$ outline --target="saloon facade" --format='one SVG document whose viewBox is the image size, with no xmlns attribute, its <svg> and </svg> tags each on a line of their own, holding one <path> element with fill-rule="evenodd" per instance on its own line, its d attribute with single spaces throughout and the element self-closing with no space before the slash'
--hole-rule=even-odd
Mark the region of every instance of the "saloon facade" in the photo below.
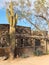
<svg viewBox="0 0 49 65">
<path fill-rule="evenodd" d="M 30 55 L 34 53 L 33 52 L 37 50 L 38 49 L 42 50 L 44 52 L 42 53 L 47 53 L 49 50 L 49 45 L 48 32 L 46 31 L 38 31 L 40 32 L 36 31 L 32 31 L 30 27 L 18 26 L 16 26 L 16 30 L 15 37 L 16 47 L 19 49 L 15 52 L 18 52 L 19 54 L 19 52 Z M 9 26 L 10 28 L 9 24 L 0 24 L 0 47 L 6 47 L 10 45 L 10 41 L 9 30 Z"/>
</svg>

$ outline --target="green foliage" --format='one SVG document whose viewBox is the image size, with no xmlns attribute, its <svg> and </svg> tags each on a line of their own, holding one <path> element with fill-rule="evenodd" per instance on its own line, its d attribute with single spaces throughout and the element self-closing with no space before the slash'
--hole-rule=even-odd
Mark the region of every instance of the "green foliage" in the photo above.
<svg viewBox="0 0 49 65">
<path fill-rule="evenodd" d="M 37 56 L 43 55 L 43 52 L 41 50 L 38 49 L 33 53 Z"/>
</svg>

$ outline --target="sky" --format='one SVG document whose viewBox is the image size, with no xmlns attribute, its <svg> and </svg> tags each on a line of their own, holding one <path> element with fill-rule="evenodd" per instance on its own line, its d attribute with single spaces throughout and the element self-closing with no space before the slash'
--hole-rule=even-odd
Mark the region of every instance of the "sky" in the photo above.
<svg viewBox="0 0 49 65">
<path fill-rule="evenodd" d="M 6 16 L 6 11 L 5 2 L 9 2 L 11 0 L 0 0 L 0 24 L 9 24 Z M 22 26 L 31 27 L 32 31 L 34 27 L 35 28 L 34 26 L 29 23 L 29 22 L 24 19 L 25 20 L 21 20 L 19 21 L 18 19 L 17 24 L 17 25 Z M 34 1 L 37 1 L 35 0 L 30 0 L 32 5 L 31 9 L 32 7 L 33 9 L 34 3 Z M 33 15 L 32 17 L 32 22 L 35 23 L 33 22 L 37 21 Z M 12 0 L 15 1 L 19 1 L 17 0 Z M 25 1 L 26 1 L 27 0 L 25 0 Z M 48 1 L 49 0 L 47 0 L 47 1 Z"/>
<path fill-rule="evenodd" d="M 6 15 L 5 2 L 11 1 L 9 0 L 0 0 L 0 24 L 9 24 L 7 19 Z M 30 26 L 32 25 L 27 22 L 26 22 L 25 18 L 23 21 L 18 21 L 17 25 L 24 26 L 25 26 L 32 27 Z M 31 0 L 33 4 L 33 2 L 36 0 Z"/>
</svg>

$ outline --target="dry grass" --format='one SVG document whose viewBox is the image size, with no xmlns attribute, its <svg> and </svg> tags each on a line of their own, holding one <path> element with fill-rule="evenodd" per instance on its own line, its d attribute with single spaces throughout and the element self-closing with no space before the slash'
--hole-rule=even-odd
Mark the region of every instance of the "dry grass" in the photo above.
<svg viewBox="0 0 49 65">
<path fill-rule="evenodd" d="M 34 56 L 27 58 L 21 58 L 13 59 L 9 59 L 4 61 L 2 60 L 4 59 L 0 58 L 0 65 L 49 65 L 49 55 L 43 55 L 45 56 L 41 56 L 37 57 L 38 56 L 32 57 Z"/>
</svg>

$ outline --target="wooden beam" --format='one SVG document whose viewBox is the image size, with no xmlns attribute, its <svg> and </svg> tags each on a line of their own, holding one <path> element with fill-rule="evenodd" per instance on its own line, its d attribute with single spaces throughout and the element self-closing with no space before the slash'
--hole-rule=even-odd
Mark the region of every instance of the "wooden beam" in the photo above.
<svg viewBox="0 0 49 65">
<path fill-rule="evenodd" d="M 44 36 L 38 36 L 34 35 L 24 34 L 16 34 L 16 36 L 27 37 L 33 38 L 37 38 L 41 39 L 39 38 L 45 39 L 49 39 L 46 35 L 46 37 Z"/>
</svg>

